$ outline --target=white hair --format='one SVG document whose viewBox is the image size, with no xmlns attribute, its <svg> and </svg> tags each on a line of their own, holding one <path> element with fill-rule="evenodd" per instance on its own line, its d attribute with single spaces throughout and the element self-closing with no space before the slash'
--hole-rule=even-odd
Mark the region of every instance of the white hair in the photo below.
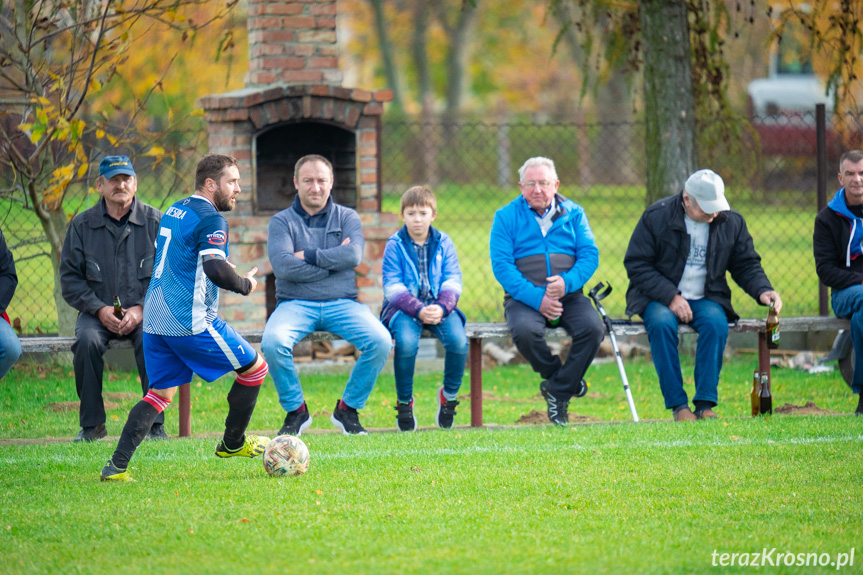
<svg viewBox="0 0 863 575">
<path fill-rule="evenodd" d="M 545 166 L 549 168 L 553 180 L 557 182 L 558 177 L 553 160 L 548 158 L 539 156 L 528 159 L 518 170 L 519 178 L 519 182 L 522 182 L 523 175 L 527 168 L 538 166 Z"/>
</svg>

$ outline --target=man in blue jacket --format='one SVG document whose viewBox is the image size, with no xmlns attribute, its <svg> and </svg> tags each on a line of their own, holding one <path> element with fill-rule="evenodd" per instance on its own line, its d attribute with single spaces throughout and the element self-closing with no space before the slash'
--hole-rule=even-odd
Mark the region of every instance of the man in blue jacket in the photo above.
<svg viewBox="0 0 863 575">
<path fill-rule="evenodd" d="M 831 306 L 837 317 L 850 318 L 852 338 L 855 356 L 855 368 L 852 383 L 852 392 L 860 395 L 855 412 L 857 416 L 863 415 L 863 396 L 860 392 L 863 385 L 863 309 L 863 151 L 852 150 L 842 154 L 838 177 L 841 187 L 827 206 L 816 216 L 813 239 L 814 255 L 817 273 L 822 283 L 831 288 Z"/>
<path fill-rule="evenodd" d="M 506 320 L 517 348 L 541 377 L 540 391 L 546 400 L 549 420 L 556 425 L 565 426 L 568 421 L 568 404 L 571 398 L 583 396 L 588 390 L 583 378 L 598 349 L 604 334 L 604 326 L 581 289 L 597 269 L 599 253 L 586 215 L 580 206 L 558 194 L 559 182 L 553 161 L 543 157 L 535 157 L 527 160 L 519 170 L 521 195 L 496 212 L 490 235 L 490 251 L 493 273 L 505 291 L 504 307 Z M 551 352 L 544 336 L 545 327 L 562 326 L 573 339 L 565 364 Z"/>
</svg>

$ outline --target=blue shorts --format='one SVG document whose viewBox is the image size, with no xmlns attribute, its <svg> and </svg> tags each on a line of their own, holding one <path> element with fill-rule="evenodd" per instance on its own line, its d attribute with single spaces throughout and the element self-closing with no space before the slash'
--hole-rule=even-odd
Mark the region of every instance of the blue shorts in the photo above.
<svg viewBox="0 0 863 575">
<path fill-rule="evenodd" d="M 257 356 L 257 351 L 231 327 L 218 317 L 211 326 L 199 334 L 187 336 L 166 336 L 144 333 L 143 343 L 145 363 L 151 389 L 168 389 L 191 382 L 194 372 L 204 380 L 211 382 L 230 372 L 252 364 Z"/>
</svg>

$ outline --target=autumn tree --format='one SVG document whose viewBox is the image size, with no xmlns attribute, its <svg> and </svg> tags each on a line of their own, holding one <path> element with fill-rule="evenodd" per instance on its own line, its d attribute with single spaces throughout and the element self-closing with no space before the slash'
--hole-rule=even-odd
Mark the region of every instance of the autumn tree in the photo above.
<svg viewBox="0 0 863 575">
<path fill-rule="evenodd" d="M 230 13 L 237 0 L 231 0 L 214 10 L 208 0 L 68 0 L 61 2 L 42 0 L 7 0 L 0 9 L 0 160 L 2 174 L 0 196 L 35 212 L 47 239 L 54 276 L 54 297 L 57 304 L 60 333 L 70 334 L 74 326 L 74 313 L 61 298 L 59 276 L 59 259 L 70 215 L 66 205 L 70 190 L 80 186 L 87 188 L 96 168 L 91 169 L 105 149 L 137 150 L 161 162 L 165 155 L 146 110 L 156 94 L 164 97 L 164 79 L 177 55 L 191 43 L 197 32 Z M 128 68 L 131 55 L 142 50 L 157 53 L 158 66 L 152 75 L 143 75 Z M 125 99 L 108 99 L 104 95 L 120 86 L 129 92 Z M 158 123 L 162 129 L 169 129 L 175 120 L 170 108 Z M 231 45 L 232 39 L 229 32 L 219 45 L 207 48 L 211 54 Z M 203 17 L 196 20 L 188 16 L 193 13 Z M 147 45 L 155 36 L 157 43 Z"/>
</svg>

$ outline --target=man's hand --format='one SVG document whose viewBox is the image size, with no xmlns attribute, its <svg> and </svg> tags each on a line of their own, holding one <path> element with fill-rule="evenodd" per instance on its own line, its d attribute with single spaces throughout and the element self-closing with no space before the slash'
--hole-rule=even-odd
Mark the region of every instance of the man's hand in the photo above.
<svg viewBox="0 0 863 575">
<path fill-rule="evenodd" d="M 547 278 L 546 279 L 548 283 L 546 287 L 546 296 L 558 300 L 566 294 L 566 286 L 565 281 L 560 275 L 555 275 Z"/>
<path fill-rule="evenodd" d="M 123 320 L 120 320 L 117 333 L 123 336 L 128 335 L 133 332 L 142 321 L 143 319 L 143 306 L 137 305 L 124 310 L 125 314 Z"/>
<path fill-rule="evenodd" d="M 257 273 L 258 269 L 257 267 L 253 267 L 244 277 L 251 282 L 251 289 L 249 293 L 250 294 L 254 292 L 256 288 L 257 282 L 254 278 L 254 275 Z"/>
<path fill-rule="evenodd" d="M 421 309 L 418 314 L 418 318 L 425 324 L 437 325 L 443 320 L 444 310 L 440 305 L 436 304 L 431 304 Z"/>
<path fill-rule="evenodd" d="M 547 295 L 544 295 L 538 312 L 547 319 L 551 320 L 561 316 L 563 312 L 563 305 L 556 299 L 551 298 Z"/>
<path fill-rule="evenodd" d="M 769 306 L 772 300 L 774 303 L 774 308 L 777 313 L 781 312 L 782 305 L 782 301 L 778 293 L 773 290 L 762 293 L 759 297 L 759 301 L 763 304 Z"/>
<path fill-rule="evenodd" d="M 691 322 L 693 317 L 691 309 L 686 299 L 679 294 L 676 294 L 669 306 L 669 308 L 682 323 L 687 323 Z"/>
<path fill-rule="evenodd" d="M 351 242 L 351 241 L 350 237 L 346 237 L 341 243 L 340 246 L 344 246 L 350 244 Z"/>
<path fill-rule="evenodd" d="M 112 306 L 104 306 L 98 310 L 97 317 L 106 329 L 115 334 L 120 334 L 120 328 L 121 320 L 120 320 L 114 316 L 114 311 Z"/>
</svg>

